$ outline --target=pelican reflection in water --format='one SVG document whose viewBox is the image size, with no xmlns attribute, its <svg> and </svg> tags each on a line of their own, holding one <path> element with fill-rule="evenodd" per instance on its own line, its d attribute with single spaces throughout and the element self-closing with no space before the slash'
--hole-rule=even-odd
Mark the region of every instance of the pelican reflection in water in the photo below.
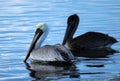
<svg viewBox="0 0 120 81">
<path fill-rule="evenodd" d="M 48 33 L 48 28 L 46 24 L 45 23 L 41 23 L 36 26 L 37 27 L 35 33 L 35 35 L 34 36 L 31 44 L 27 54 L 24 60 L 24 62 L 26 62 L 29 56 L 30 56 L 33 61 L 39 61 L 43 62 L 41 61 L 48 62 L 67 62 L 72 63 L 73 59 L 74 61 L 74 57 L 71 52 L 71 51 L 67 49 L 67 48 L 62 45 L 58 44 L 54 45 L 46 45 L 41 47 L 42 42 L 43 42 L 46 37 Z"/>
<path fill-rule="evenodd" d="M 43 80 L 47 81 L 49 79 L 54 80 L 55 78 L 53 77 L 65 77 L 69 78 L 67 77 L 74 78 L 79 78 L 80 76 L 80 74 L 76 68 L 76 66 L 72 65 L 66 65 L 68 66 L 64 65 L 54 65 L 44 64 L 37 62 L 33 62 L 32 60 L 31 64 L 28 64 L 27 62 L 26 67 L 30 72 L 30 77 L 37 79 L 35 81 L 39 80 L 37 81 Z"/>
<path fill-rule="evenodd" d="M 111 50 L 108 52 L 113 52 L 113 51 L 110 47 L 111 45 L 117 42 L 118 41 L 114 38 L 110 36 L 109 36 L 106 34 L 98 32 L 88 32 L 79 36 L 78 36 L 74 38 L 73 37 L 74 34 L 77 29 L 79 23 L 79 19 L 78 15 L 74 14 L 70 16 L 69 17 L 67 21 L 67 25 L 68 23 L 67 27 L 63 42 L 62 44 L 64 45 L 72 51 L 77 52 L 75 51 L 79 52 L 83 50 L 86 51 L 97 50 L 95 51 L 99 50 L 106 51 Z M 83 55 L 86 56 L 88 55 Z M 89 54 L 88 56 L 90 56 Z"/>
</svg>

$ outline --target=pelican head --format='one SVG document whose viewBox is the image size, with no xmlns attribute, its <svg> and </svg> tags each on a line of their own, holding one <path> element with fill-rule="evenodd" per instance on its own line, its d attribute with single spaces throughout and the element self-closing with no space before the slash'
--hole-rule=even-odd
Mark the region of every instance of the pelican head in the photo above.
<svg viewBox="0 0 120 81">
<path fill-rule="evenodd" d="M 47 33 L 47 25 L 44 23 L 38 23 L 40 24 L 36 25 L 36 28 L 34 36 L 32 40 L 32 42 L 30 46 L 27 54 L 24 60 L 25 63 L 26 61 L 30 55 L 30 53 L 34 50 L 32 49 L 36 49 L 40 47 L 45 38 L 46 38 L 47 34 L 46 31 Z"/>
<path fill-rule="evenodd" d="M 66 41 L 70 41 L 72 39 L 75 32 L 78 26 L 79 22 L 79 16 L 76 14 L 72 14 L 74 15 L 69 16 L 67 22 L 67 27 L 66 31 L 62 45 L 63 44 L 64 45 L 68 42 Z"/>
<path fill-rule="evenodd" d="M 40 24 L 36 25 L 36 30 L 40 29 L 41 30 L 44 32 L 46 29 L 47 28 L 46 23 L 38 23 Z"/>
<path fill-rule="evenodd" d="M 40 48 L 41 45 L 42 43 L 45 39 L 47 37 L 48 34 L 48 28 L 47 25 L 45 23 L 39 23 L 38 25 L 36 25 L 36 31 L 35 31 L 35 34 L 37 36 L 37 40 L 34 49 Z M 37 35 L 38 35 L 38 36 Z M 35 37 L 35 36 L 34 36 Z"/>
</svg>

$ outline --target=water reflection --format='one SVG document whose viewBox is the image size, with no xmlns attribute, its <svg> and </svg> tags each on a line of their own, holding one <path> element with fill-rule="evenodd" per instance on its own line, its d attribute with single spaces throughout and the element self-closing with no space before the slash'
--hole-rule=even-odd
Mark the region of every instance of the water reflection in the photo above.
<svg viewBox="0 0 120 81">
<path fill-rule="evenodd" d="M 80 75 L 79 74 L 77 70 L 76 71 L 76 66 L 74 65 L 62 65 L 56 64 L 58 65 L 54 64 L 49 64 L 36 62 L 32 62 L 30 63 L 32 64 L 26 63 L 26 68 L 30 71 L 29 75 L 31 76 L 29 77 L 35 78 L 35 81 L 42 80 L 49 81 L 47 80 L 52 80 L 59 77 L 60 78 L 66 77 L 75 78 L 79 78 Z"/>
<path fill-rule="evenodd" d="M 105 66 L 102 64 L 93 64 L 91 65 L 85 65 L 88 67 L 92 67 L 90 68 L 94 67 L 101 68 Z"/>
<path fill-rule="evenodd" d="M 110 81 L 120 81 L 120 72 L 118 75 L 109 80 Z"/>
</svg>

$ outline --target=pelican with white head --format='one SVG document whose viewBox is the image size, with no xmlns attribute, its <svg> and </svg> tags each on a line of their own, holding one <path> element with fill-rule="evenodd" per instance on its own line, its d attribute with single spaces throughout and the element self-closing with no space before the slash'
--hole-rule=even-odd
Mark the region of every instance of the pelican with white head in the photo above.
<svg viewBox="0 0 120 81">
<path fill-rule="evenodd" d="M 46 24 L 45 23 L 41 23 L 37 25 L 36 28 L 35 34 L 33 38 L 32 42 L 30 46 L 27 54 L 24 60 L 25 63 L 29 57 L 30 56 L 32 60 L 37 61 L 42 61 L 53 62 L 57 61 L 64 62 L 73 62 L 71 61 L 75 58 L 74 57 L 71 52 L 71 51 L 67 49 L 67 48 L 60 44 L 52 45 L 46 45 L 41 47 L 41 45 L 47 36 L 48 34 L 48 28 Z"/>
</svg>

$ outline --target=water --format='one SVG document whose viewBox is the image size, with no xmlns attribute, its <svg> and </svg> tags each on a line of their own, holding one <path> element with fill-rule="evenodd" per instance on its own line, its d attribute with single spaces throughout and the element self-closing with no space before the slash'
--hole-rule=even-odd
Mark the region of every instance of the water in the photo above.
<svg viewBox="0 0 120 81">
<path fill-rule="evenodd" d="M 0 0 L 0 81 L 41 81 L 45 80 L 46 81 L 50 80 L 51 81 L 68 81 L 66 80 L 73 81 L 103 81 L 114 80 L 120 76 L 120 67 L 119 69 L 120 63 L 120 54 L 118 53 L 108 56 L 108 58 L 93 59 L 89 58 L 77 57 L 77 62 L 76 60 L 75 66 L 66 67 L 58 66 L 47 65 L 35 64 L 34 63 L 30 64 L 31 68 L 31 69 L 35 69 L 35 71 L 30 71 L 27 66 L 23 63 L 23 59 L 27 51 L 34 33 L 35 27 L 35 25 L 39 23 L 40 22 L 46 22 L 50 30 L 49 34 L 43 45 L 48 44 L 52 44 L 61 43 L 63 39 L 64 31 L 65 33 L 67 17 L 72 14 L 77 13 L 80 17 L 80 22 L 79 27 L 75 35 L 75 36 L 79 35 L 88 31 L 96 31 L 106 33 L 114 37 L 119 41 L 120 41 L 120 36 L 119 38 L 120 30 L 120 1 L 118 0 L 115 1 L 111 0 L 89 0 L 91 1 L 85 0 L 43 0 L 33 0 L 10 0 L 4 1 L 6 0 Z M 115 44 L 111 47 L 113 48 L 120 51 L 120 46 L 119 48 L 120 43 Z"/>
</svg>

